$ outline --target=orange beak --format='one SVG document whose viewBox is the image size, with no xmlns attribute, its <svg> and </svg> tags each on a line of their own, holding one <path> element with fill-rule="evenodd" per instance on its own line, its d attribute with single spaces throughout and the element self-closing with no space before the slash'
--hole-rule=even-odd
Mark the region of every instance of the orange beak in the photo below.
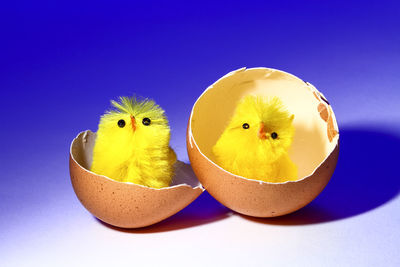
<svg viewBox="0 0 400 267">
<path fill-rule="evenodd" d="M 267 134 L 266 136 L 265 126 L 263 122 L 261 122 L 260 125 L 260 127 L 258 131 L 258 137 L 263 140 L 268 138 Z"/>
<path fill-rule="evenodd" d="M 136 129 L 136 122 L 134 117 L 132 115 L 131 117 L 131 122 L 133 131 L 137 130 Z"/>
</svg>

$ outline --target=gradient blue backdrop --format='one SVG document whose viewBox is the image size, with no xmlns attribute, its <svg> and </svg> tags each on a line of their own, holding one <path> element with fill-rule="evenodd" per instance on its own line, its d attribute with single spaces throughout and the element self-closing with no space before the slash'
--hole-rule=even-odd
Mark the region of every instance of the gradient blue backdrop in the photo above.
<svg viewBox="0 0 400 267">
<path fill-rule="evenodd" d="M 239 68 L 264 66 L 285 70 L 315 85 L 328 98 L 334 109 L 339 125 L 341 137 L 341 153 L 337 170 L 325 191 L 308 207 L 292 215 L 267 222 L 275 224 L 308 224 L 342 219 L 366 213 L 396 197 L 400 189 L 399 175 L 392 168 L 398 165 L 400 126 L 400 4 L 396 1 L 239 1 L 219 2 L 215 1 L 179 2 L 166 1 L 109 3 L 102 1 L 41 1 L 2 3 L 0 10 L 0 83 L 1 94 L 0 171 L 0 249 L 17 250 L 27 236 L 23 230 L 33 226 L 40 228 L 50 216 L 53 222 L 60 223 L 79 206 L 69 181 L 68 164 L 68 151 L 71 140 L 82 130 L 96 130 L 99 117 L 109 106 L 109 101 L 118 96 L 135 94 L 153 98 L 167 111 L 172 127 L 172 146 L 177 150 L 179 159 L 187 161 L 185 142 L 185 128 L 193 103 L 206 87 L 228 72 Z M 226 210 L 205 193 L 188 208 L 170 219 L 162 227 L 172 229 L 186 220 L 185 225 L 203 223 L 220 217 Z M 385 183 L 375 183 L 376 179 L 386 179 Z M 21 238 L 16 239 L 17 229 Z"/>
</svg>

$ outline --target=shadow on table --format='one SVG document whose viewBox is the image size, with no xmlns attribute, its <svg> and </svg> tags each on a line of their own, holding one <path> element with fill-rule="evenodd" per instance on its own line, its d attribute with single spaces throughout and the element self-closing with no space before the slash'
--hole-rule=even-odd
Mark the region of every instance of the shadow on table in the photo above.
<svg viewBox="0 0 400 267">
<path fill-rule="evenodd" d="M 94 218 L 103 225 L 109 228 L 123 232 L 136 234 L 147 233 L 154 233 L 170 231 L 203 225 L 224 219 L 230 216 L 230 210 L 223 206 L 213 198 L 209 194 L 206 190 L 201 195 L 188 206 L 176 214 L 170 217 L 165 220 L 153 225 L 136 229 L 126 229 L 113 226 L 103 222 L 95 217 Z"/>
<path fill-rule="evenodd" d="M 256 218 L 245 216 L 242 217 L 255 222 L 277 225 L 299 225 L 320 223 L 343 219 L 365 213 L 374 209 L 384 204 L 393 199 L 399 194 L 400 188 L 400 172 L 395 171 L 396 166 L 400 166 L 400 139 L 392 134 L 374 129 L 364 128 L 359 128 L 355 129 L 344 129 L 340 131 L 340 147 L 339 158 L 335 172 L 331 180 L 325 189 L 316 199 L 303 209 L 291 214 L 274 218 Z"/>
</svg>

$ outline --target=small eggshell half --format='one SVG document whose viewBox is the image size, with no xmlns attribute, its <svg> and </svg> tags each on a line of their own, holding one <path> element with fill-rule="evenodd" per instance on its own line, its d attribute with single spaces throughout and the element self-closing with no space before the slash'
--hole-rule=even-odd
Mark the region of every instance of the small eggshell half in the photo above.
<svg viewBox="0 0 400 267">
<path fill-rule="evenodd" d="M 171 186 L 159 189 L 155 189 L 131 183 L 118 182 L 105 176 L 99 175 L 89 171 L 92 160 L 92 153 L 96 137 L 96 134 L 90 131 L 81 132 L 73 141 L 70 150 L 70 158 L 69 163 L 71 180 L 75 193 L 82 204 L 89 212 L 102 221 L 114 226 L 125 228 L 136 228 L 148 226 L 161 221 L 171 216 L 184 208 L 199 196 L 204 190 L 192 171 L 190 165 L 184 163 L 179 161 L 175 164 L 175 175 Z"/>
<path fill-rule="evenodd" d="M 264 68 L 255 68 L 249 69 L 243 68 L 226 75 L 209 87 L 197 100 L 193 107 L 187 129 L 187 146 L 189 158 L 194 172 L 208 192 L 221 203 L 227 207 L 241 214 L 258 217 L 273 217 L 287 214 L 295 211 L 303 207 L 313 200 L 325 187 L 333 174 L 339 153 L 339 138 L 337 122 L 331 107 L 326 99 L 315 87 L 288 73 L 274 69 Z M 253 95 L 276 96 L 280 97 L 290 112 L 296 116 L 293 123 L 295 130 L 295 136 L 289 154 L 291 158 L 298 167 L 299 180 L 280 183 L 271 183 L 249 179 L 231 173 L 216 165 L 212 149 L 231 118 L 240 99 L 249 94 Z"/>
</svg>

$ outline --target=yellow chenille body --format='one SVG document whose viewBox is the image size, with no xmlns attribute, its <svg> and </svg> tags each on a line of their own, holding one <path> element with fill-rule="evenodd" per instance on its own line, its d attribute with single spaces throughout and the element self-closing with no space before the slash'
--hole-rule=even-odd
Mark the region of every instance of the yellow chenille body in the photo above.
<svg viewBox="0 0 400 267">
<path fill-rule="evenodd" d="M 288 155 L 288 151 L 291 145 L 294 134 L 294 128 L 292 124 L 294 117 L 285 108 L 280 99 L 276 97 L 270 98 L 258 96 L 246 96 L 238 105 L 231 120 L 223 133 L 213 148 L 213 152 L 215 156 L 216 163 L 226 170 L 237 175 L 252 179 L 275 183 L 290 181 L 298 180 L 297 168 Z"/>
<path fill-rule="evenodd" d="M 173 176 L 173 165 L 176 161 L 176 156 L 173 150 L 169 147 L 170 133 L 168 122 L 163 110 L 151 100 L 138 101 L 134 98 L 129 98 L 121 97 L 119 103 L 112 101 L 112 105 L 117 109 L 104 114 L 101 118 L 93 152 L 93 158 L 91 171 L 121 182 L 129 182 L 155 188 L 160 188 L 169 186 Z M 147 126 L 144 120 L 150 121 Z M 119 123 L 122 119 L 125 123 Z"/>
</svg>

